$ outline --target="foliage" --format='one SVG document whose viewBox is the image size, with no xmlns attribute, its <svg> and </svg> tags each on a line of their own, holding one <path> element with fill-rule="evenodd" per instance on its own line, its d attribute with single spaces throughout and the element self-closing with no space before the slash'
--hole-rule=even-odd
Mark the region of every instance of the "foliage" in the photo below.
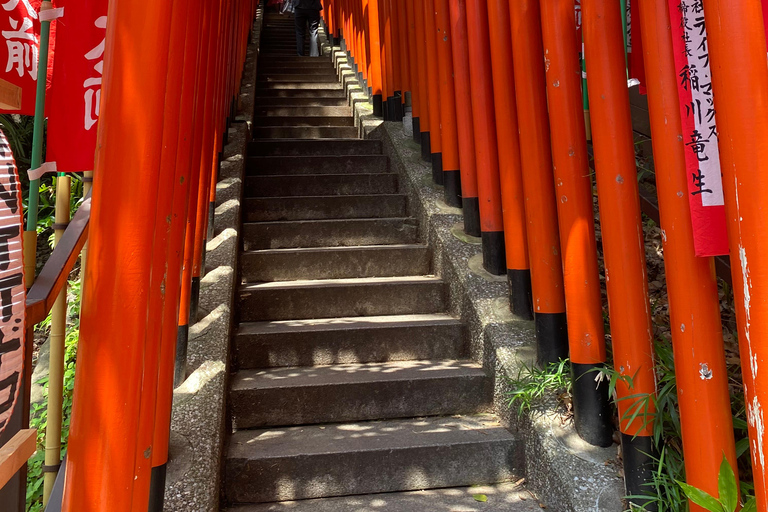
<svg viewBox="0 0 768 512">
<path fill-rule="evenodd" d="M 508 381 L 513 390 L 507 396 L 509 406 L 512 407 L 517 404 L 519 416 L 530 410 L 532 406 L 539 404 L 554 393 L 570 392 L 572 384 L 568 359 L 564 359 L 557 363 L 551 363 L 544 369 L 539 368 L 534 365 L 530 366 L 523 364 L 518 373 L 517 377 Z"/>
<path fill-rule="evenodd" d="M 79 334 L 80 290 L 80 280 L 69 281 L 68 303 L 70 303 L 65 341 L 65 361 L 62 426 L 61 441 L 61 457 L 65 456 L 69 431 L 74 387 L 75 367 Z M 44 445 L 47 417 L 48 378 L 44 377 L 38 383 L 44 386 L 43 394 L 44 398 L 42 403 L 32 405 L 30 427 L 37 429 L 37 452 L 29 462 L 27 477 L 27 512 L 39 512 L 43 510 L 42 502 L 43 484 Z M 49 316 L 44 324 L 50 326 L 51 321 Z"/>
<path fill-rule="evenodd" d="M 716 498 L 704 491 L 695 487 L 682 482 L 678 482 L 688 498 L 694 503 L 700 506 L 710 512 L 735 512 L 739 505 L 739 489 L 734 471 L 724 455 L 720 468 L 718 480 L 718 497 Z M 743 505 L 743 511 L 750 512 L 756 511 L 756 501 L 754 496 L 749 496 Z"/>
</svg>

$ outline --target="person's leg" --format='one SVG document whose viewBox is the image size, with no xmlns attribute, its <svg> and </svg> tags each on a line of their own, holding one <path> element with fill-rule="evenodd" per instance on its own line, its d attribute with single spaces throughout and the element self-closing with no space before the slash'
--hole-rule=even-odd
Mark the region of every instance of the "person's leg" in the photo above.
<svg viewBox="0 0 768 512">
<path fill-rule="evenodd" d="M 310 46 L 310 57 L 319 57 L 318 36 L 318 32 L 320 21 L 320 11 L 314 11 L 309 18 Z"/>
<path fill-rule="evenodd" d="M 307 21 L 307 17 L 304 11 L 297 8 L 294 13 L 296 34 L 297 50 L 297 54 L 300 56 L 304 56 L 304 48 L 305 30 Z"/>
</svg>

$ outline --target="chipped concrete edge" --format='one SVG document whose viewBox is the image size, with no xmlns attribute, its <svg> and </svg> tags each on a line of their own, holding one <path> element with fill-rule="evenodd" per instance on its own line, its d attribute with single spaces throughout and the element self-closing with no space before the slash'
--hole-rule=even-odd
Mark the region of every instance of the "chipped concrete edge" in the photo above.
<svg viewBox="0 0 768 512">
<path fill-rule="evenodd" d="M 393 171 L 402 176 L 401 186 L 409 199 L 409 213 L 419 219 L 423 238 L 433 250 L 433 273 L 442 277 L 449 283 L 451 311 L 468 325 L 471 357 L 481 363 L 494 380 L 494 409 L 508 428 L 522 436 L 525 442 L 526 485 L 553 510 L 573 512 L 620 512 L 623 508 L 624 485 L 619 473 L 616 448 L 596 448 L 581 440 L 570 423 L 563 423 L 556 404 L 549 404 L 521 417 L 508 406 L 506 397 L 511 390 L 510 380 L 516 377 L 523 365 L 531 366 L 536 359 L 534 323 L 517 319 L 509 310 L 506 278 L 490 275 L 482 269 L 482 253 L 479 239 L 466 236 L 463 231 L 463 217 L 460 209 L 448 206 L 443 199 L 443 189 L 432 183 L 431 166 L 421 159 L 420 147 L 406 131 L 404 123 L 383 121 L 374 117 L 369 103 L 354 103 L 356 123 L 360 128 L 362 137 L 381 140 Z M 339 47 L 334 47 L 341 61 L 347 58 Z"/>
<path fill-rule="evenodd" d="M 199 313 L 200 320 L 190 327 L 187 366 L 188 378 L 174 391 L 172 415 L 170 451 L 168 462 L 164 512 L 218 511 L 220 503 L 220 478 L 227 427 L 226 401 L 229 371 L 230 339 L 234 324 L 234 309 L 240 241 L 241 206 L 247 147 L 251 129 L 258 43 L 261 29 L 262 12 L 260 6 L 255 22 L 246 60 L 237 115 L 228 132 L 228 142 L 223 152 L 216 192 L 214 238 L 206 244 L 206 272 L 201 281 Z"/>
</svg>

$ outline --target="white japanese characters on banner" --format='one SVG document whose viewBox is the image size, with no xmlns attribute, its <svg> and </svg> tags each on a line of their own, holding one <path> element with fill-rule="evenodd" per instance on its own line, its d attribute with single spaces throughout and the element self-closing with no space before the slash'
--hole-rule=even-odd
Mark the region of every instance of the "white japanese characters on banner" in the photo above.
<svg viewBox="0 0 768 512">
<path fill-rule="evenodd" d="M 22 383 L 24 363 L 25 309 L 26 291 L 24 283 L 22 248 L 22 207 L 20 185 L 17 169 L 6 137 L 0 131 L 0 433 L 2 433 L 14 409 Z"/>
<path fill-rule="evenodd" d="M 83 86 L 85 89 L 85 130 L 91 130 L 98 120 L 103 68 L 103 57 L 105 46 L 105 37 L 99 44 L 85 55 L 86 60 L 94 62 L 93 68 L 95 72 L 93 76 L 85 80 Z M 106 35 L 107 17 L 102 15 L 96 20 L 94 24 L 97 29 L 102 29 Z"/>
<path fill-rule="evenodd" d="M 688 182 L 688 189 L 694 234 L 694 243 L 697 256 L 714 256 L 728 253 L 728 249 L 716 119 L 705 22 L 702 0 L 669 0 L 669 7 L 676 69 L 678 76 L 678 88 Z"/>
<path fill-rule="evenodd" d="M 34 115 L 39 53 L 40 23 L 38 12 L 42 0 L 0 0 L 0 33 L 4 41 L 0 44 L 0 78 L 22 88 L 22 108 L 17 113 L 29 115 Z"/>
</svg>

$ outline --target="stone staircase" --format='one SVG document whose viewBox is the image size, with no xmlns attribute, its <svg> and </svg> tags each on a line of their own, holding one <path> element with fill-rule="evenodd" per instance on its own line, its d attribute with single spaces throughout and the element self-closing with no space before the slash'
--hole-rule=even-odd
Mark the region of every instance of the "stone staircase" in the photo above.
<svg viewBox="0 0 768 512">
<path fill-rule="evenodd" d="M 254 140 L 250 143 L 244 202 L 239 325 L 233 344 L 235 357 L 229 402 L 233 430 L 227 449 L 223 480 L 227 510 L 242 512 L 278 510 L 320 511 L 407 510 L 464 511 L 487 505 L 471 499 L 475 488 L 420 492 L 403 492 L 496 483 L 519 479 L 522 472 L 522 442 L 501 426 L 490 412 L 492 385 L 481 366 L 468 359 L 465 327 L 448 313 L 447 284 L 431 272 L 431 251 L 421 240 L 417 221 L 408 215 L 407 201 L 379 141 L 359 139 L 350 107 L 329 57 L 295 57 L 292 16 L 266 15 L 259 60 Z M 516 485 L 507 483 L 481 491 L 500 498 L 489 511 L 538 510 Z M 307 500 L 286 505 L 288 500 Z"/>
</svg>

